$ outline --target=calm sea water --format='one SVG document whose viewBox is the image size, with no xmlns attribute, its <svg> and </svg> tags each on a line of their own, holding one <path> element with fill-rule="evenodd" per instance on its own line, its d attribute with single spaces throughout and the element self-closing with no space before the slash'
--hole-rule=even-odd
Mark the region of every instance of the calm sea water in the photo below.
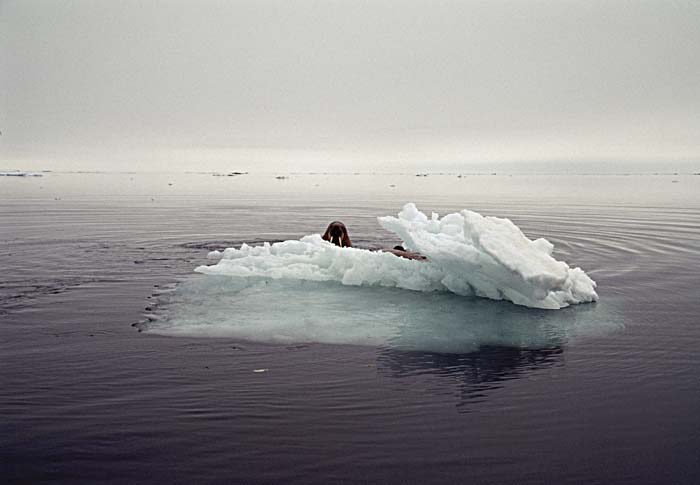
<svg viewBox="0 0 700 485">
<path fill-rule="evenodd" d="M 700 479 L 700 275 L 700 176 L 690 174 L 528 175 L 350 175 L 298 174 L 282 180 L 270 175 L 215 177 L 210 174 L 49 174 L 34 178 L 0 177 L 0 474 L 4 482 L 77 482 L 392 483 L 698 483 Z M 372 248 L 393 241 L 376 223 L 376 216 L 396 213 L 407 200 L 442 214 L 465 208 L 512 219 L 531 237 L 546 237 L 556 245 L 556 257 L 582 267 L 599 283 L 600 303 L 542 315 L 502 302 L 463 302 L 465 314 L 478 307 L 490 320 L 465 320 L 464 326 L 497 326 L 504 318 L 527 325 L 585 314 L 586 325 L 602 330 L 502 345 L 480 344 L 468 351 L 433 352 L 388 345 L 349 345 L 314 343 L 266 344 L 228 338 L 174 337 L 139 331 L 131 325 L 167 308 L 166 295 L 193 281 L 192 268 L 206 262 L 207 251 L 248 242 L 283 240 L 321 231 L 330 220 L 343 219 L 356 242 Z M 271 319 L 285 310 L 281 299 L 271 301 Z M 425 303 L 420 317 L 429 330 L 432 322 Z"/>
</svg>

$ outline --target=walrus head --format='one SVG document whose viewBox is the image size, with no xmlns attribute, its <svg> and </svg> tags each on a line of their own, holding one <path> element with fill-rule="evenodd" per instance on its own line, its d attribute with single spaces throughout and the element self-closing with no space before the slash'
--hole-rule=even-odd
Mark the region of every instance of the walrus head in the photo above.
<svg viewBox="0 0 700 485">
<path fill-rule="evenodd" d="M 348 234 L 347 228 L 342 222 L 338 221 L 334 221 L 329 224 L 325 232 L 322 237 L 323 239 L 341 247 L 352 247 L 352 244 Z"/>
</svg>

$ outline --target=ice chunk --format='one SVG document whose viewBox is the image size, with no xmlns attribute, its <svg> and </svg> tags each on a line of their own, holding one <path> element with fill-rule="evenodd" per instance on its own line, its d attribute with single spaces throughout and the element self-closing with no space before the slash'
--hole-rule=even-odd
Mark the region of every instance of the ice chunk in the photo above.
<svg viewBox="0 0 700 485">
<path fill-rule="evenodd" d="M 504 299 L 523 306 L 546 309 L 559 309 L 575 303 L 590 302 L 598 299 L 594 281 L 579 268 L 571 268 L 564 262 L 552 258 L 553 245 L 544 239 L 529 240 L 511 220 L 494 217 L 484 217 L 474 211 L 464 210 L 441 218 L 435 213 L 429 218 L 410 203 L 405 205 L 397 217 L 378 217 L 381 226 L 401 237 L 404 247 L 427 256 L 427 261 L 408 260 L 389 253 L 355 248 L 341 248 L 323 240 L 316 234 L 293 240 L 253 247 L 243 244 L 240 249 L 228 248 L 222 253 L 209 255 L 214 258 L 222 257 L 216 265 L 196 267 L 195 271 L 205 274 L 247 278 L 254 277 L 291 280 L 336 281 L 346 285 L 394 287 L 419 291 L 450 291 L 459 295 L 474 295 L 499 300 Z"/>
<path fill-rule="evenodd" d="M 441 281 L 449 290 L 459 294 L 473 293 L 493 299 L 506 299 L 525 306 L 549 309 L 558 309 L 573 303 L 590 302 L 598 299 L 595 282 L 579 268 L 572 269 L 564 262 L 555 260 L 552 256 L 553 245 L 545 239 L 529 240 L 511 220 L 494 217 L 484 217 L 475 212 L 466 210 L 448 215 L 441 219 L 435 213 L 430 220 L 410 202 L 403 209 L 397 218 L 389 216 L 379 218 L 380 224 L 386 229 L 398 235 L 408 249 L 419 252 L 428 257 L 431 263 L 439 267 L 445 276 Z"/>
</svg>

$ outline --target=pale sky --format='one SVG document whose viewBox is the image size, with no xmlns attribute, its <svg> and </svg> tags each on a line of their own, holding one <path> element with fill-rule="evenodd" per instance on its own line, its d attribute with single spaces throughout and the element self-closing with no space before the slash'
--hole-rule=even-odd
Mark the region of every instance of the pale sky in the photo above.
<svg viewBox="0 0 700 485">
<path fill-rule="evenodd" d="M 152 1 L 0 0 L 0 168 L 126 170 L 258 170 L 263 169 L 386 170 L 490 162 L 593 160 L 700 160 L 700 1 L 649 0 L 371 1 Z"/>
</svg>

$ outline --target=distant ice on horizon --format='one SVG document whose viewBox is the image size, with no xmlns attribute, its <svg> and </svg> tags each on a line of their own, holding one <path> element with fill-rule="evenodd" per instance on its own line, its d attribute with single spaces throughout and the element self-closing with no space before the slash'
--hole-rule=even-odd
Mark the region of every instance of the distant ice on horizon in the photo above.
<svg viewBox="0 0 700 485">
<path fill-rule="evenodd" d="M 42 177 L 43 175 L 44 174 L 34 172 L 18 171 L 0 171 L 0 176 L 15 177 Z"/>
</svg>

